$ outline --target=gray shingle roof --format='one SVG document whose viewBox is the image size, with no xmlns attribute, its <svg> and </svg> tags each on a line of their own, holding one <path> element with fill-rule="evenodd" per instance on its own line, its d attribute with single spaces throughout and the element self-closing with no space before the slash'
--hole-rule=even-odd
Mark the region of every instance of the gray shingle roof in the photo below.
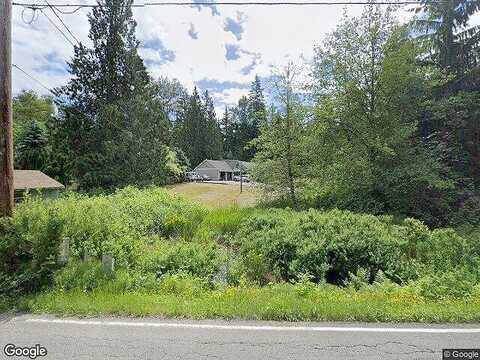
<svg viewBox="0 0 480 360">
<path fill-rule="evenodd" d="M 210 160 L 206 159 L 194 169 L 201 168 L 205 168 L 209 167 L 218 169 L 220 171 L 228 172 L 232 172 L 240 170 L 245 171 L 249 169 L 251 163 L 237 160 Z"/>
<path fill-rule="evenodd" d="M 14 170 L 14 190 L 40 189 L 63 189 L 64 187 L 62 184 L 46 175 L 40 171 L 36 170 Z"/>
</svg>

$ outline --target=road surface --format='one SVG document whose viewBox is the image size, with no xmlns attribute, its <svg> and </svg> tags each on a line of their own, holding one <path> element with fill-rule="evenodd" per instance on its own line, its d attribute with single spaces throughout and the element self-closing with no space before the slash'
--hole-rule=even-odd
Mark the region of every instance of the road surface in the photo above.
<svg viewBox="0 0 480 360">
<path fill-rule="evenodd" d="M 9 359 L 4 353 L 4 347 L 9 343 L 19 347 L 29 347 L 39 344 L 47 350 L 47 355 L 38 359 L 201 359 L 263 360 L 278 359 L 383 359 L 409 359 L 441 359 L 443 348 L 480 348 L 480 324 L 474 325 L 369 324 L 357 323 L 299 323 L 236 321 L 190 321 L 151 319 L 105 318 L 59 318 L 51 316 L 38 316 L 26 315 L 14 316 L 0 315 L 0 334 L 1 358 Z"/>
</svg>

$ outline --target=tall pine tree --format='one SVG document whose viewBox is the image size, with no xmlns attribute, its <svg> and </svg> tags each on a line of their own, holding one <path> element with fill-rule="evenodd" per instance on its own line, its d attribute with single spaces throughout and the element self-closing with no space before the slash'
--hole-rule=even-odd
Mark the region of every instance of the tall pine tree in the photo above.
<svg viewBox="0 0 480 360">
<path fill-rule="evenodd" d="M 132 17 L 132 0 L 100 0 L 89 16 L 90 29 L 89 36 L 93 45 L 91 49 L 82 44 L 75 46 L 74 56 L 69 66 L 72 77 L 68 84 L 61 89 L 62 98 L 66 100 L 64 105 L 65 115 L 58 118 L 58 125 L 64 128 L 73 156 L 74 173 L 83 187 L 112 186 L 134 182 L 142 183 L 152 181 L 161 182 L 165 175 L 161 170 L 165 162 L 164 157 L 168 140 L 168 126 L 163 112 L 154 98 L 149 76 L 138 52 L 139 44 L 135 36 L 136 24 Z M 135 167 L 145 159 L 147 153 L 154 156 L 149 159 L 150 167 L 156 166 L 156 169 L 146 169 L 147 162 L 140 168 Z M 148 134 L 150 143 L 139 148 L 138 143 L 145 140 L 145 134 Z"/>
<path fill-rule="evenodd" d="M 25 131 L 17 147 L 16 162 L 16 166 L 21 169 L 36 170 L 43 170 L 46 164 L 47 156 L 47 140 L 45 133 L 36 121 L 32 121 L 29 127 Z"/>
</svg>

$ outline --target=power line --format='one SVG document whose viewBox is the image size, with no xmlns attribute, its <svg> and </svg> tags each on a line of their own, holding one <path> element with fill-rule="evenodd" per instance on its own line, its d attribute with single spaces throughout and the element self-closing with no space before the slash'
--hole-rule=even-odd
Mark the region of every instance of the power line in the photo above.
<svg viewBox="0 0 480 360">
<path fill-rule="evenodd" d="M 78 113 L 85 117 L 88 117 L 84 112 L 71 105 L 67 105 L 63 103 L 62 102 L 58 97 L 59 95 L 56 91 L 50 88 L 45 85 L 39 80 L 33 76 L 17 65 L 16 64 L 12 64 L 12 66 L 20 71 L 26 76 L 38 84 L 52 94 L 52 95 L 57 99 L 53 101 L 58 105 L 63 106 L 64 110 L 66 111 L 73 110 Z"/>
<path fill-rule="evenodd" d="M 80 44 L 80 41 L 79 41 L 68 27 L 57 13 L 55 10 L 55 8 L 51 6 L 51 4 L 46 0 L 44 0 L 47 5 L 51 7 L 50 8 L 54 14 L 59 20 L 68 32 L 77 43 Z"/>
<path fill-rule="evenodd" d="M 39 9 L 40 11 L 48 20 L 63 36 L 74 48 L 75 45 L 59 27 L 53 22 L 50 18 L 43 10 L 44 9 Z"/>
<path fill-rule="evenodd" d="M 57 96 L 57 95 L 54 90 L 51 89 L 45 85 L 39 80 L 33 76 L 28 73 L 16 64 L 12 64 L 12 66 L 20 71 L 29 78 L 36 82 L 37 83 L 45 89 L 55 96 Z"/>
<path fill-rule="evenodd" d="M 371 1 L 344 1 L 346 0 L 332 1 L 304 1 L 300 2 L 286 1 L 280 1 L 276 2 L 270 1 L 249 1 L 235 2 L 231 1 L 209 2 L 152 2 L 141 4 L 132 4 L 131 8 L 142 8 L 152 6 L 235 6 L 313 6 L 336 5 L 367 5 L 371 4 L 386 5 L 419 5 L 421 0 L 399 0 L 395 1 L 391 0 Z M 30 3 L 13 2 L 12 5 L 26 7 L 32 9 L 41 9 L 47 7 L 52 7 L 58 10 L 61 8 L 77 8 L 69 13 L 73 13 L 83 8 L 92 8 L 103 7 L 103 5 L 97 4 L 65 4 L 41 5 Z M 433 0 L 431 1 L 422 1 L 423 4 L 429 3 L 433 4 L 441 2 L 438 0 Z"/>
</svg>

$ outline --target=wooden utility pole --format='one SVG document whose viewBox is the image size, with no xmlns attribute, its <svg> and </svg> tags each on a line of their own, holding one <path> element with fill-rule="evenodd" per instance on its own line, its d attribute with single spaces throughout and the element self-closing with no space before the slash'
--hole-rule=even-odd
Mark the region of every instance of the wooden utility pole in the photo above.
<svg viewBox="0 0 480 360">
<path fill-rule="evenodd" d="M 11 19 L 12 5 L 11 0 L 0 0 L 0 216 L 10 216 L 13 214 L 14 200 L 13 175 L 13 141 L 12 118 L 12 83 L 11 74 L 12 70 L 11 51 L 11 35 L 12 27 Z"/>
</svg>

